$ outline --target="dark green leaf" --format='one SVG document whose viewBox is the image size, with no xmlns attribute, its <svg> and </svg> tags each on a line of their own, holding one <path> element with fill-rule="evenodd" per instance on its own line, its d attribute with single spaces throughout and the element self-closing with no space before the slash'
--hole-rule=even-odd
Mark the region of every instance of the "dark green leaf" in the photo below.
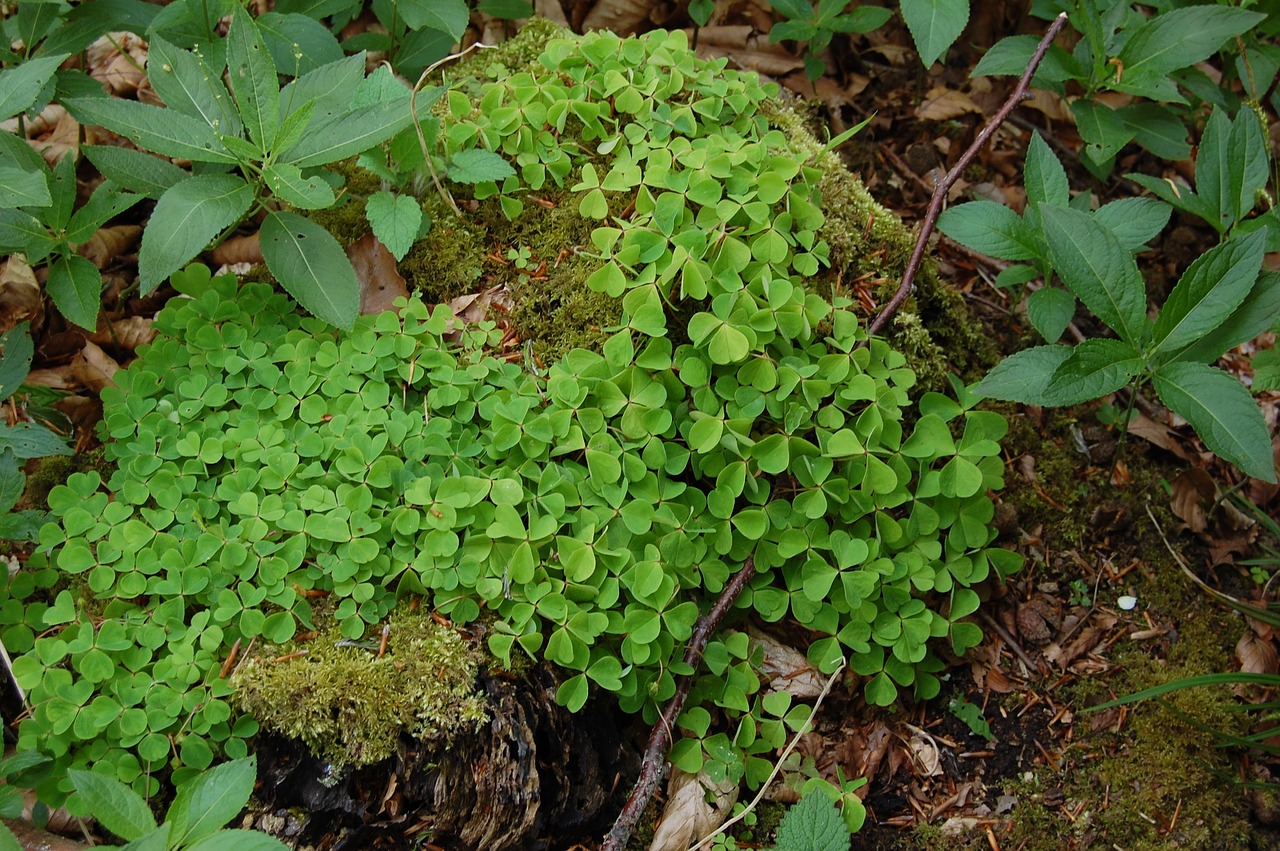
<svg viewBox="0 0 1280 851">
<path fill-rule="evenodd" d="M 776 851 L 848 851 L 850 844 L 850 834 L 839 812 L 829 797 L 823 791 L 815 789 L 803 797 L 787 811 L 778 826 Z"/>
<path fill-rule="evenodd" d="M 534 14 L 533 5 L 525 0 L 480 0 L 477 6 L 478 11 L 496 18 L 506 20 L 515 20 L 530 17 Z M 705 24 L 705 20 L 701 23 Z"/>
<path fill-rule="evenodd" d="M 1270 483 L 1276 483 L 1275 464 L 1266 423 L 1253 398 L 1238 380 L 1219 370 L 1201 363 L 1176 361 L 1159 366 L 1153 375 L 1153 384 L 1161 401 L 1191 424 L 1208 448 L 1249 475 Z"/>
<path fill-rule="evenodd" d="M 1125 175 L 1177 209 L 1192 213 L 1208 222 L 1221 232 L 1223 228 L 1215 209 L 1192 189 L 1183 184 L 1142 174 L 1132 173 Z"/>
<path fill-rule="evenodd" d="M 1127 74 L 1143 72 L 1159 75 L 1194 65 L 1208 58 L 1229 39 L 1246 31 L 1266 18 L 1264 14 L 1229 7 L 1213 6 L 1194 6 L 1161 12 L 1136 29 L 1117 55 Z"/>
<path fill-rule="evenodd" d="M 1072 320 L 1075 312 L 1076 300 L 1071 294 L 1057 287 L 1046 286 L 1031 293 L 1027 302 L 1028 318 L 1047 343 L 1056 343 Z"/>
<path fill-rule="evenodd" d="M 405 104 L 399 102 L 381 103 L 327 117 L 320 117 L 319 112 L 300 142 L 281 158 L 301 168 L 328 164 L 362 152 L 384 141 L 409 125 L 412 117 Z"/>
<path fill-rule="evenodd" d="M 0 120 L 4 120 L 23 112 L 32 107 L 43 90 L 52 78 L 59 65 L 68 58 L 69 54 L 64 53 L 27 60 L 12 68 L 0 72 Z"/>
<path fill-rule="evenodd" d="M 252 793 L 256 777 L 256 761 L 254 757 L 246 757 L 213 767 L 179 788 L 166 820 L 171 823 L 172 838 L 175 843 L 190 844 L 213 834 L 233 818 L 243 809 Z"/>
<path fill-rule="evenodd" d="M 204 58 L 178 48 L 157 35 L 151 39 L 147 66 L 149 78 L 155 91 L 171 110 L 202 120 L 217 134 L 240 135 L 242 128 L 241 121 L 219 71 L 210 67 Z"/>
<path fill-rule="evenodd" d="M 1157 103 L 1141 102 L 1122 107 L 1118 111 L 1120 118 L 1134 134 L 1134 140 L 1153 154 L 1170 161 L 1182 161 L 1191 155 L 1191 147 L 1187 140 L 1188 130 L 1179 117 L 1170 108 Z"/>
<path fill-rule="evenodd" d="M 187 179 L 167 190 L 157 203 L 143 237 L 139 254 L 139 274 L 142 293 L 148 293 L 192 259 L 226 228 L 238 222 L 249 209 L 253 201 L 253 190 L 242 178 L 232 175 L 198 175 Z"/>
<path fill-rule="evenodd" d="M 261 249 L 268 268 L 290 294 L 305 308 L 321 319 L 342 328 L 351 328 L 359 308 L 359 290 L 354 270 L 341 247 L 329 232 L 322 227 L 296 214 L 285 212 L 273 212 L 264 220 L 260 234 Z"/>
<path fill-rule="evenodd" d="M 1229 318 L 1198 342 L 1177 354 L 1175 359 L 1202 362 L 1212 362 L 1231 349 L 1251 340 L 1272 326 L 1280 315 L 1280 272 L 1264 271 L 1259 276 L 1250 294 Z"/>
<path fill-rule="evenodd" d="M 210 127 L 201 120 L 180 113 L 176 111 L 118 98 L 72 98 L 63 103 L 80 123 L 100 125 L 129 139 L 140 147 L 167 156 L 203 162 L 234 164 L 238 161 L 221 144 Z"/>
<path fill-rule="evenodd" d="M 422 209 L 418 202 L 410 195 L 393 195 L 388 192 L 378 192 L 368 198 L 366 205 L 366 216 L 375 235 L 398 260 L 402 260 L 414 243 L 422 222 Z"/>
<path fill-rule="evenodd" d="M 263 42 L 255 21 L 248 11 L 234 15 L 227 37 L 228 78 L 243 122 L 252 140 L 264 151 L 271 150 L 278 126 L 279 106 L 279 88 L 276 69 L 270 53 Z"/>
<path fill-rule="evenodd" d="M 114 777 L 94 772 L 71 769 L 67 772 L 73 788 L 86 804 L 91 814 L 113 833 L 127 841 L 135 840 L 157 829 L 157 825 L 146 802 L 131 789 Z"/>
<path fill-rule="evenodd" d="M 126 189 L 148 198 L 157 199 L 172 186 L 188 177 L 189 173 L 168 161 L 131 148 L 123 148 L 112 146 L 86 146 L 80 149 L 101 173 L 110 180 Z"/>
<path fill-rule="evenodd" d="M 971 77 L 988 76 L 1020 76 L 1026 69 L 1038 45 L 1039 37 L 1032 35 L 1017 35 L 1003 38 L 986 52 L 971 73 Z M 1076 75 L 1073 70 L 1074 58 L 1059 46 L 1053 44 L 1047 52 L 1033 79 L 1033 85 L 1060 90 L 1060 83 Z"/>
<path fill-rule="evenodd" d="M 92 262 L 77 254 L 61 255 L 50 265 L 46 288 L 59 310 L 66 319 L 81 327 L 91 331 L 96 328 L 98 312 L 101 301 L 101 274 Z"/>
<path fill-rule="evenodd" d="M 0 208 L 0 252 L 21 252 L 25 254 L 29 263 L 38 264 L 46 257 L 55 244 L 48 231 L 41 223 L 28 213 L 19 210 Z"/>
<path fill-rule="evenodd" d="M 10 511 L 21 497 L 24 491 L 26 478 L 18 464 L 18 460 L 11 450 L 0 451 L 0 517 Z"/>
<path fill-rule="evenodd" d="M 1072 348 L 1064 345 L 1045 345 L 1024 350 L 1004 359 L 976 386 L 975 391 L 989 398 L 1047 406 L 1053 406 L 1058 404 L 1047 391 L 1050 380 L 1058 368 L 1072 354 Z"/>
<path fill-rule="evenodd" d="M 969 19 L 969 0 L 903 0 L 900 5 L 900 11 L 911 33 L 923 66 L 930 66 L 958 39 Z"/>
<path fill-rule="evenodd" d="M 335 36 L 319 20 L 304 14 L 281 14 L 277 12 L 269 12 L 258 17 L 257 24 L 263 40 L 271 55 L 275 68 L 287 75 L 299 77 L 329 63 L 343 59 L 343 52 Z"/>
<path fill-rule="evenodd" d="M 272 163 L 263 169 L 263 179 L 274 195 L 295 208 L 304 209 L 320 209 L 332 206 L 336 199 L 332 188 L 318 175 L 304 176 L 300 168 L 288 163 Z"/>
<path fill-rule="evenodd" d="M 1196 192 L 1212 212 L 1207 219 L 1219 232 L 1224 232 L 1234 222 L 1238 198 L 1231 185 L 1231 160 L 1239 154 L 1231 149 L 1230 140 L 1232 125 L 1224 110 L 1215 109 L 1206 124 L 1197 154 L 1195 166 Z"/>
<path fill-rule="evenodd" d="M 413 30 L 428 28 L 441 31 L 448 34 L 454 41 L 459 40 L 466 29 L 469 13 L 465 0 L 401 0 L 397 5 L 397 13 L 402 16 L 406 24 Z"/>
<path fill-rule="evenodd" d="M 1264 126 L 1258 115 L 1248 108 L 1241 108 L 1232 125 L 1228 140 L 1228 148 L 1231 152 L 1227 170 L 1227 183 L 1223 201 L 1229 204 L 1233 223 L 1239 221 L 1254 207 L 1257 195 L 1266 185 L 1270 176 L 1268 146 L 1264 133 Z"/>
<path fill-rule="evenodd" d="M 1144 362 L 1140 354 L 1126 342 L 1109 339 L 1089 339 L 1077 345 L 1070 356 L 1056 370 L 1046 389 L 1046 394 L 1059 405 L 1072 405 L 1103 397 L 1119 389 L 1142 371 Z"/>
<path fill-rule="evenodd" d="M 1221 325 L 1243 301 L 1253 288 L 1260 271 L 1265 248 L 1265 233 L 1256 232 L 1219 245 L 1202 255 L 1186 270 L 1161 309 L 1153 330 L 1153 345 L 1147 354 L 1153 355 L 1162 350 L 1171 351 L 1187 347 Z"/>
<path fill-rule="evenodd" d="M 43 207 L 51 203 L 46 176 L 41 171 L 29 171 L 11 163 L 3 162 L 0 166 L 0 208 L 33 207 Z"/>
<path fill-rule="evenodd" d="M 1153 199 L 1143 198 L 1122 198 L 1104 205 L 1094 212 L 1093 218 L 1114 233 L 1124 247 L 1133 252 L 1144 250 L 1149 242 L 1159 234 L 1167 224 L 1171 215 L 1170 206 Z"/>
<path fill-rule="evenodd" d="M 1057 273 L 1080 301 L 1128 342 L 1136 346 L 1145 339 L 1147 328 L 1145 287 L 1132 256 L 1112 232 L 1087 214 L 1072 209 L 1041 205 L 1039 210 L 1052 264 Z"/>
<path fill-rule="evenodd" d="M 73 214 L 67 226 L 66 239 L 72 243 L 81 243 L 90 239 L 96 231 L 116 216 L 125 211 L 141 200 L 141 196 L 125 192 L 111 181 L 107 180 L 99 184 L 87 202 Z"/>
<path fill-rule="evenodd" d="M 44 426 L 31 423 L 20 423 L 12 426 L 0 425 L 0 453 L 10 449 L 19 460 L 43 457 L 54 455 L 72 455 L 71 450 L 67 446 L 63 438 Z"/>
<path fill-rule="evenodd" d="M 302 76 L 287 85 L 281 90 L 279 100 L 282 120 L 289 114 L 301 108 L 309 101 L 315 101 L 317 113 L 323 116 L 347 111 L 360 83 L 364 78 L 365 54 L 357 54 L 332 62 Z"/>
<path fill-rule="evenodd" d="M 1004 260 L 1022 260 L 1038 258 L 1039 254 L 1032 232 L 1023 218 L 1006 206 L 989 201 L 980 200 L 951 207 L 942 213 L 938 220 L 938 228 L 947 236 L 976 251 Z"/>
<path fill-rule="evenodd" d="M 0 402 L 6 400 L 17 390 L 28 374 L 34 351 L 34 345 L 29 332 L 29 322 L 23 320 L 0 336 Z"/>
<path fill-rule="evenodd" d="M 1069 200 L 1068 183 L 1064 168 L 1039 133 L 1033 133 L 1028 147 L 1024 175 L 1028 207 L 1041 203 L 1046 203 L 1058 206 L 1066 206 Z"/>
<path fill-rule="evenodd" d="M 1136 135 L 1121 119 L 1115 110 L 1104 104 L 1095 102 L 1086 98 L 1079 98 L 1070 104 L 1081 137 L 1090 147 L 1090 152 L 1098 162 L 1104 161 L 1115 155 Z"/>
</svg>

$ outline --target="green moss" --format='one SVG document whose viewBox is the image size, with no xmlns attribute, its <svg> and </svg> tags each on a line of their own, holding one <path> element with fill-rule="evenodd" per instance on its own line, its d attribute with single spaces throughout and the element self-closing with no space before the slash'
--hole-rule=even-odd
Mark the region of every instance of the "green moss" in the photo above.
<svg viewBox="0 0 1280 851">
<path fill-rule="evenodd" d="M 377 641 L 372 650 L 346 642 L 335 628 L 309 642 L 280 649 L 280 657 L 295 652 L 306 654 L 278 662 L 262 656 L 248 659 L 232 678 L 238 704 L 269 730 L 304 741 L 313 752 L 343 765 L 366 765 L 393 755 L 401 731 L 423 739 L 447 740 L 453 733 L 480 723 L 485 717 L 482 698 L 473 692 L 478 660 L 455 631 L 437 624 L 426 614 L 398 613 L 390 619 L 388 651 L 381 659 L 376 657 Z"/>
</svg>

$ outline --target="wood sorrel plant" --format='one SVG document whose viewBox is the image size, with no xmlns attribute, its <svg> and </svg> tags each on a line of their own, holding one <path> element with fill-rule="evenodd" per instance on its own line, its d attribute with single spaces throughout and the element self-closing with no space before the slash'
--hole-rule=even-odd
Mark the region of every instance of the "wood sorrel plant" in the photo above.
<svg viewBox="0 0 1280 851">
<path fill-rule="evenodd" d="M 23 747 L 46 749 L 62 766 L 104 760 L 134 784 L 163 765 L 203 767 L 219 753 L 238 757 L 257 724 L 233 714 L 219 667 L 235 640 L 286 643 L 314 620 L 309 594 L 324 591 L 331 616 L 351 638 L 386 618 L 401 597 L 415 593 L 457 623 L 491 616 L 488 649 L 504 663 L 519 653 L 549 660 L 567 673 L 558 698 L 576 711 L 594 685 L 652 721 L 685 672 L 681 646 L 713 598 L 749 560 L 757 571 L 738 600 L 738 619 L 794 620 L 811 632 L 811 661 L 828 673 L 848 654 L 873 703 L 891 704 L 902 687 L 924 698 L 938 693 L 936 639 L 958 654 L 978 643 L 976 582 L 1017 569 L 1018 556 L 993 547 L 991 490 L 1002 486 L 1002 416 L 972 409 L 978 398 L 957 384 L 957 401 L 933 392 L 910 402 L 915 377 L 900 354 L 864 334 L 846 300 L 826 301 L 803 284 L 826 261 L 817 178 L 759 112 L 769 92 L 754 79 L 693 58 L 679 32 L 624 41 L 605 32 L 549 44 L 539 66 L 479 92 L 479 108 L 451 95 L 439 134 L 445 146 L 499 148 L 517 162 L 521 175 L 477 189 L 514 200 L 527 187 L 572 180 L 583 215 L 607 221 L 591 237 L 602 261 L 589 286 L 621 298 L 621 322 L 600 352 L 574 350 L 542 375 L 485 354 L 498 335 L 488 324 L 467 331 L 459 347 L 443 341 L 453 317 L 415 301 L 337 332 L 262 287 L 187 273 L 173 283 L 196 298 L 172 302 L 156 319 L 160 337 L 105 395 L 104 429 L 118 470 L 105 487 L 94 474 L 77 476 L 49 496 L 57 520 L 40 537 L 51 563 L 14 578 L 5 612 L 38 609 L 45 636 L 11 618 L 4 639 L 34 710 L 21 729 Z M 686 734 L 671 756 L 683 770 L 758 783 L 769 774 L 766 758 L 808 714 L 785 694 L 761 694 L 750 638 L 731 623 L 705 647 L 703 670 L 676 725 Z M 559 140 L 545 125 L 577 130 L 581 145 Z"/>
</svg>

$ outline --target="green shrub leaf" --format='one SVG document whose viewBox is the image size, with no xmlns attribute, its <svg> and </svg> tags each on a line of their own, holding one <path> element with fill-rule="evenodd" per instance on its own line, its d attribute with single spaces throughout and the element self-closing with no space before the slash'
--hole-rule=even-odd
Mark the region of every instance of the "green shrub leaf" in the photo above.
<svg viewBox="0 0 1280 851">
<path fill-rule="evenodd" d="M 114 777 L 94 772 L 72 769 L 67 772 L 72 786 L 92 815 L 114 834 L 128 841 L 135 840 L 157 829 L 157 824 L 145 800 Z"/>
<path fill-rule="evenodd" d="M 230 829 L 219 831 L 186 847 L 186 851 L 226 851 L 231 848 L 237 851 L 288 851 L 289 847 L 273 837 L 259 831 L 243 829 Z"/>
<path fill-rule="evenodd" d="M 189 844 L 215 833 L 243 809 L 252 793 L 256 777 L 256 761 L 253 756 L 214 766 L 180 787 L 167 814 L 167 821 L 171 823 L 173 843 Z"/>
<path fill-rule="evenodd" d="M 106 178 L 126 189 L 148 198 L 157 199 L 168 189 L 190 176 L 188 172 L 165 160 L 131 148 L 86 145 L 80 149 Z"/>
<path fill-rule="evenodd" d="M 196 161 L 234 165 L 238 161 L 219 141 L 213 130 L 201 120 L 176 111 L 124 99 L 123 98 L 68 98 L 62 103 L 81 123 L 99 125 L 128 138 L 142 148 L 166 156 Z"/>
<path fill-rule="evenodd" d="M 1189 67 L 1208 58 L 1229 39 L 1246 31 L 1266 18 L 1265 14 L 1221 6 L 1195 6 L 1165 11 L 1153 16 L 1133 32 L 1117 56 L 1125 69 L 1125 75 L 1142 72 L 1160 76 L 1181 68 Z"/>
<path fill-rule="evenodd" d="M 1048 345 L 1035 347 L 1018 352 L 1004 359 L 991 370 L 974 390 L 988 398 L 1048 406 L 1060 405 L 1048 392 L 1049 382 L 1056 370 L 1071 354 L 1073 348 L 1063 345 Z"/>
<path fill-rule="evenodd" d="M 92 262 L 78 255 L 62 255 L 50 264 L 46 288 L 59 310 L 68 320 L 81 327 L 91 330 L 95 328 L 101 299 L 101 274 Z"/>
<path fill-rule="evenodd" d="M 254 197 L 253 190 L 242 178 L 234 175 L 196 175 L 173 186 L 162 195 L 144 232 L 139 255 L 139 274 L 142 292 L 149 293 L 191 260 L 225 229 L 239 221 L 249 209 Z"/>
<path fill-rule="evenodd" d="M 1117 390 L 1142 371 L 1144 364 L 1142 356 L 1127 342 L 1109 339 L 1089 339 L 1077 345 L 1070 356 L 1055 371 L 1046 390 L 1047 395 L 1055 399 L 1057 405 L 1070 405 L 1102 397 Z"/>
<path fill-rule="evenodd" d="M 220 72 L 212 68 L 203 58 L 189 51 L 179 49 L 157 35 L 149 41 L 148 77 L 155 91 L 169 108 L 179 113 L 202 120 L 217 134 L 239 136 L 242 129 L 242 123 L 229 93 L 222 81 Z"/>
<path fill-rule="evenodd" d="M 1072 209 L 1041 205 L 1039 209 L 1053 267 L 1073 293 L 1094 313 L 1130 344 L 1139 345 L 1147 335 L 1145 286 L 1131 254 L 1108 229 L 1087 214 Z"/>
<path fill-rule="evenodd" d="M 227 38 L 227 54 L 228 78 L 242 119 L 251 139 L 264 151 L 271 150 L 279 123 L 279 88 L 276 69 L 270 53 L 266 48 L 254 19 L 246 10 L 234 14 Z"/>
<path fill-rule="evenodd" d="M 295 299 L 314 315 L 341 328 L 351 328 L 359 308 L 359 290 L 355 272 L 340 245 L 326 229 L 297 214 L 285 212 L 273 212 L 264 220 L 260 235 L 262 253 L 269 270 Z"/>
<path fill-rule="evenodd" d="M 1153 330 L 1153 344 L 1148 354 L 1153 355 L 1162 350 L 1175 350 L 1190 345 L 1221 325 L 1245 299 L 1254 287 L 1260 271 L 1265 250 L 1266 234 L 1259 231 L 1223 243 L 1204 253 L 1191 264 L 1172 291 L 1160 311 Z"/>
<path fill-rule="evenodd" d="M 911 33 L 921 60 L 924 66 L 930 66 L 958 39 L 969 19 L 969 3 L 965 0 L 902 0 L 901 13 Z"/>
<path fill-rule="evenodd" d="M 1156 237 L 1168 223 L 1172 212 L 1169 206 L 1154 199 L 1144 198 L 1122 198 L 1104 205 L 1093 213 L 1094 219 L 1109 229 L 1119 240 L 1123 246 L 1132 252 L 1144 251 L 1148 242 Z"/>
<path fill-rule="evenodd" d="M 496 182 L 516 174 L 515 170 L 501 155 L 482 149 L 472 149 L 458 152 L 451 158 L 448 169 L 449 179 L 462 183 L 473 184 L 488 181 Z"/>
<path fill-rule="evenodd" d="M 1253 288 L 1242 304 L 1219 326 L 1197 342 L 1177 354 L 1174 359 L 1209 363 L 1216 360 L 1229 350 L 1253 339 L 1272 326 L 1280 315 L 1280 272 L 1266 270 L 1260 274 Z"/>
<path fill-rule="evenodd" d="M 776 851 L 849 851 L 850 834 L 841 815 L 827 794 L 819 790 L 814 790 L 803 797 L 787 811 L 778 825 Z"/>
<path fill-rule="evenodd" d="M 1027 152 L 1024 175 L 1028 206 L 1033 207 L 1038 204 L 1045 203 L 1057 206 L 1066 206 L 1069 200 L 1069 190 L 1067 178 L 1064 168 L 1039 133 L 1033 133 Z"/>
<path fill-rule="evenodd" d="M 366 215 L 374 234 L 398 260 L 402 260 L 412 246 L 421 228 L 423 215 L 421 207 L 413 197 L 408 195 L 397 195 L 384 191 L 379 191 L 370 196 L 366 204 Z"/>
<path fill-rule="evenodd" d="M 1057 287 L 1045 286 L 1031 293 L 1027 301 L 1028 317 L 1035 328 L 1048 343 L 1056 343 L 1074 317 L 1076 306 L 1076 298 L 1069 293 Z"/>
<path fill-rule="evenodd" d="M 70 55 L 65 53 L 28 59 L 15 67 L 0 72 L 0 120 L 8 119 L 32 107 L 58 68 Z"/>
<path fill-rule="evenodd" d="M 1178 361 L 1161 365 L 1153 374 L 1153 384 L 1161 401 L 1191 424 L 1208 448 L 1249 475 L 1270 483 L 1276 483 L 1275 464 L 1266 423 L 1256 403 L 1238 379 L 1205 364 Z"/>
<path fill-rule="evenodd" d="M 947 236 L 976 251 L 1004 260 L 1025 260 L 1038 258 L 1040 253 L 1031 230 L 1023 218 L 1009 208 L 991 201 L 973 201 L 947 209 L 938 219 L 938 228 Z"/>
</svg>

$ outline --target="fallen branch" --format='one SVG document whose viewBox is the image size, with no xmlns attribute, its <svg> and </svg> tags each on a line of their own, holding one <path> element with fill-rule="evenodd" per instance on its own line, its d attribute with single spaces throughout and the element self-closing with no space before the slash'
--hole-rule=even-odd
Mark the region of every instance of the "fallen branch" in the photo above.
<svg viewBox="0 0 1280 851">
<path fill-rule="evenodd" d="M 868 327 L 868 337 L 860 342 L 859 346 L 867 345 L 871 337 L 877 334 L 896 313 L 911 293 L 929 239 L 933 232 L 947 195 L 968 166 L 1025 96 L 1030 82 L 1049 47 L 1067 20 L 1066 13 L 1062 13 L 1052 23 L 1030 60 L 1023 75 L 1005 103 L 964 152 L 950 171 L 935 185 L 928 210 L 912 253 L 897 291 Z"/>
<path fill-rule="evenodd" d="M 741 568 L 729 581 L 710 610 L 699 619 L 690 638 L 684 658 L 685 664 L 694 671 L 678 679 L 675 693 L 664 709 L 658 722 L 654 727 L 643 757 L 640 775 L 624 807 L 601 847 L 601 851 L 622 851 L 639 819 L 668 768 L 666 756 L 675 722 L 681 712 L 694 678 L 701 663 L 702 654 L 710 638 L 747 583 L 755 574 L 754 557 L 749 557 Z"/>
</svg>

